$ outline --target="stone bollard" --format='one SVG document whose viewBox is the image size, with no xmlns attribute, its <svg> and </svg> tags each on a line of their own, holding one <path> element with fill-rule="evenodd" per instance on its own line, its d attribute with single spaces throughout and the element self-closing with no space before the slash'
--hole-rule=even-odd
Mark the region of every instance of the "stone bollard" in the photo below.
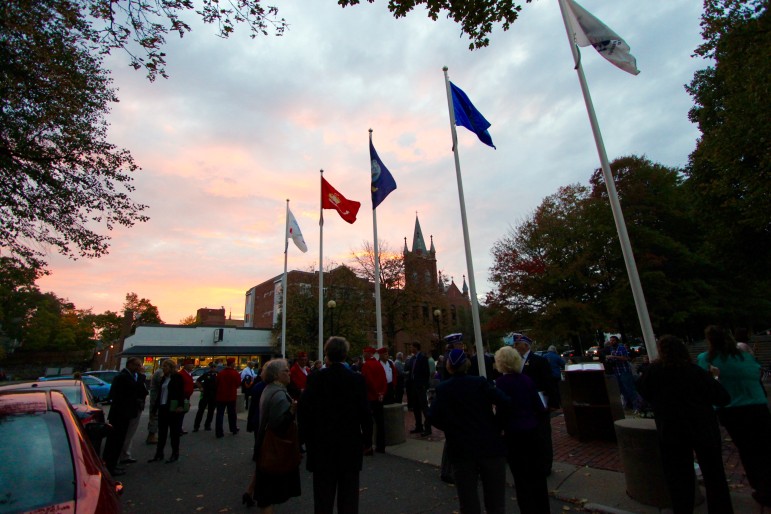
<svg viewBox="0 0 771 514">
<path fill-rule="evenodd" d="M 243 393 L 239 391 L 237 394 L 236 403 L 236 412 L 237 414 L 245 412 L 245 398 Z"/>
<path fill-rule="evenodd" d="M 404 443 L 406 441 L 404 413 L 405 409 L 405 405 L 401 403 L 388 404 L 383 407 L 384 412 L 385 444 L 388 446 Z"/>
<path fill-rule="evenodd" d="M 671 500 L 666 485 L 655 423 L 654 419 L 628 418 L 616 421 L 614 424 L 621 460 L 624 470 L 627 494 L 633 499 L 641 503 L 661 508 L 671 506 Z M 696 481 L 695 493 L 695 505 L 699 505 L 704 502 L 704 498 Z"/>
</svg>

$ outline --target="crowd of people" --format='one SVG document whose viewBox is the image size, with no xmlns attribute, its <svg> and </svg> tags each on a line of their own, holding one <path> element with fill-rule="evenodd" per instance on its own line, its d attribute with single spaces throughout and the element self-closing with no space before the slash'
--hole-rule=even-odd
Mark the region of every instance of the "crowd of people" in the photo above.
<svg viewBox="0 0 771 514">
<path fill-rule="evenodd" d="M 435 359 L 415 340 L 406 359 L 400 351 L 392 360 L 388 348 L 364 347 L 361 357 L 349 356 L 350 345 L 343 337 L 331 337 L 324 346 L 324 362 L 309 363 L 306 352 L 298 352 L 293 362 L 273 358 L 259 369 L 251 361 L 239 374 L 231 357 L 220 370 L 214 361 L 194 384 L 191 373 L 193 361 L 184 361 L 178 372 L 176 362 L 168 358 L 146 384 L 139 359 L 131 358 L 113 384 L 109 419 L 113 426 L 102 454 L 110 472 L 118 476 L 126 471 L 121 465 L 137 461 L 131 457 L 131 443 L 149 392 L 150 414 L 148 443 L 157 445 L 153 462 L 164 462 L 166 441 L 170 440 L 171 454 L 165 462 L 177 461 L 183 422 L 194 387 L 202 392 L 192 431 L 211 430 L 214 421 L 216 438 L 224 437 L 224 416 L 227 411 L 229 432 L 237 434 L 236 404 L 240 387 L 248 410 L 246 430 L 253 433 L 255 471 L 250 476 L 241 502 L 247 506 L 257 505 L 263 514 L 301 494 L 299 470 L 302 451 L 307 470 L 313 474 L 314 512 L 358 513 L 359 475 L 365 458 L 385 451 L 384 407 L 405 400 L 416 421 L 411 433 L 421 437 L 431 436 L 433 426 L 445 433 L 440 479 L 455 484 L 461 513 L 504 513 L 506 467 L 512 472 L 519 509 L 523 514 L 550 512 L 546 481 L 552 469 L 551 412 L 560 407 L 559 383 L 565 363 L 553 348 L 536 355 L 526 337 L 483 357 L 485 372 L 480 372 L 475 348 L 467 349 L 460 333 L 444 337 L 445 351 Z M 615 376 L 627 407 L 636 411 L 644 405 L 654 412 L 666 480 L 675 513 L 693 512 L 694 453 L 701 469 L 710 512 L 733 512 L 722 459 L 720 425 L 724 426 L 738 450 L 756 501 L 767 507 L 771 502 L 771 476 L 768 464 L 771 453 L 771 417 L 760 378 L 760 366 L 722 327 L 710 326 L 705 333 L 709 348 L 693 362 L 681 339 L 665 335 L 657 341 L 659 357 L 632 372 L 632 357 L 616 336 L 611 337 L 601 357 L 607 372 Z M 477 491 L 481 481 L 483 497 L 481 503 Z"/>
</svg>

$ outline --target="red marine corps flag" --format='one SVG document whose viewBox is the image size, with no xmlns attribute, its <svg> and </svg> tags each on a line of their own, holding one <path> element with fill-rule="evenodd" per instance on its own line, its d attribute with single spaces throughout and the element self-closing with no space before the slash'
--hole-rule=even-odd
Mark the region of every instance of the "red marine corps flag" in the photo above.
<svg viewBox="0 0 771 514">
<path fill-rule="evenodd" d="M 361 204 L 359 202 L 347 199 L 330 185 L 322 176 L 321 179 L 321 195 L 322 199 L 321 203 L 322 209 L 335 209 L 345 221 L 351 224 L 355 222 L 357 214 Z"/>
</svg>

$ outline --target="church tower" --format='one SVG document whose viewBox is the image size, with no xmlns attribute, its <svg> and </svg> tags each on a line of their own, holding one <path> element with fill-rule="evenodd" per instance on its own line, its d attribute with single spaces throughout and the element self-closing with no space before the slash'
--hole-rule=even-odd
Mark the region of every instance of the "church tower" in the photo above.
<svg viewBox="0 0 771 514">
<path fill-rule="evenodd" d="M 405 285 L 406 289 L 415 289 L 422 290 L 426 292 L 438 290 L 438 282 L 436 252 L 432 237 L 431 242 L 430 249 L 427 249 L 426 245 L 417 215 L 416 218 L 411 252 L 408 248 L 406 238 L 403 252 L 404 256 L 405 278 Z"/>
</svg>

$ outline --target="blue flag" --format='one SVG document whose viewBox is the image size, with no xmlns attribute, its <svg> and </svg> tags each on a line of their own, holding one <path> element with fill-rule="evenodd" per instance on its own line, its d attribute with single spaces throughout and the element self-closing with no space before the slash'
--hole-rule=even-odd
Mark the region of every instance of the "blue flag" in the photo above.
<svg viewBox="0 0 771 514">
<path fill-rule="evenodd" d="M 476 134 L 481 141 L 491 147 L 496 148 L 487 129 L 492 126 L 477 109 L 473 105 L 466 94 L 459 88 L 451 82 L 450 82 L 456 125 L 465 127 Z"/>
<path fill-rule="evenodd" d="M 395 181 L 391 174 L 380 159 L 370 139 L 371 177 L 371 190 L 373 209 L 377 207 L 391 192 L 397 188 Z"/>
</svg>

